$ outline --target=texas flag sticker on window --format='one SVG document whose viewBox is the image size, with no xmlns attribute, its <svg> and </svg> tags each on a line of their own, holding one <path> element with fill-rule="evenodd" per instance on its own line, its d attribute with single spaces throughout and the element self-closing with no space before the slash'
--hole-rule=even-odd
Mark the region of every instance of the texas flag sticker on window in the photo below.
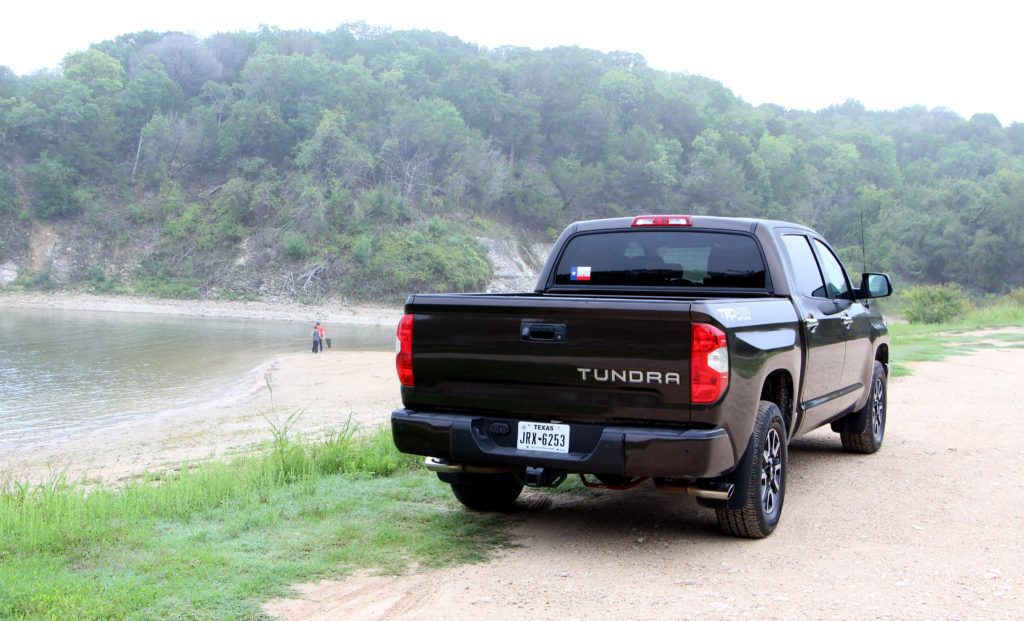
<svg viewBox="0 0 1024 621">
<path fill-rule="evenodd" d="M 571 276 L 570 274 L 571 281 L 589 281 L 591 278 L 591 266 L 575 266 L 571 268 Z"/>
</svg>

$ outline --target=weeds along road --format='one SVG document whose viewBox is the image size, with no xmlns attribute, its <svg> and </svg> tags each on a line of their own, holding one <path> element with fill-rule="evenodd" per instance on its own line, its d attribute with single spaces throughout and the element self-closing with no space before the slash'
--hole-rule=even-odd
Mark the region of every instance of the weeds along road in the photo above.
<svg viewBox="0 0 1024 621">
<path fill-rule="evenodd" d="M 627 492 L 604 492 L 591 496 L 529 492 L 522 495 L 514 529 L 518 546 L 485 564 L 393 577 L 361 576 L 299 587 L 301 599 L 271 602 L 266 611 L 288 620 L 333 619 L 429 620 L 452 618 L 511 621 L 531 619 L 859 619 L 1024 619 L 1024 362 L 1024 349 L 1002 348 L 940 362 L 913 364 L 913 376 L 890 380 L 888 427 L 884 445 L 875 456 L 843 454 L 838 436 L 826 428 L 794 441 L 790 449 L 790 470 L 782 524 L 770 538 L 756 541 L 731 539 L 716 531 L 713 514 L 688 497 L 661 494 L 646 485 Z"/>
</svg>

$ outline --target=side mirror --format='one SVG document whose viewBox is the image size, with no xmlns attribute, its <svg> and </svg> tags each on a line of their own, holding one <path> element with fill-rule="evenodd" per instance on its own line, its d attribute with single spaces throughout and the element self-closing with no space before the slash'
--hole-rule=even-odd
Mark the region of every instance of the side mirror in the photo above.
<svg viewBox="0 0 1024 621">
<path fill-rule="evenodd" d="M 890 296 L 892 293 L 892 285 L 890 277 L 886 274 L 876 273 L 863 273 L 862 278 L 861 285 L 855 296 L 858 299 L 870 299 Z"/>
</svg>

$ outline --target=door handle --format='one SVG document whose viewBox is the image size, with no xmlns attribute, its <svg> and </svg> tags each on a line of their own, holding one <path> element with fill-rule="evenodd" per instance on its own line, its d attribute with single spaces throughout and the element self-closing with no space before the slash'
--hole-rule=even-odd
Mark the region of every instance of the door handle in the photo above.
<svg viewBox="0 0 1024 621">
<path fill-rule="evenodd" d="M 851 329 L 854 322 L 853 318 L 847 313 L 844 313 L 842 317 L 842 322 L 844 326 L 847 330 Z"/>
<path fill-rule="evenodd" d="M 814 333 L 819 325 L 819 320 L 809 314 L 804 321 L 805 325 L 810 332 Z"/>
</svg>

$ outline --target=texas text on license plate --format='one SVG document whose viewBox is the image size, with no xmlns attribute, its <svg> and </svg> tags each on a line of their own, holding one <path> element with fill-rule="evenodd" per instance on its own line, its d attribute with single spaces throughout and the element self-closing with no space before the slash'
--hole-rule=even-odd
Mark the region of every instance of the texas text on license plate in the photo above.
<svg viewBox="0 0 1024 621">
<path fill-rule="evenodd" d="M 543 423 L 520 421 L 518 425 L 517 448 L 521 450 L 530 450 L 560 453 L 568 453 L 570 430 L 570 426 L 565 424 Z"/>
</svg>

